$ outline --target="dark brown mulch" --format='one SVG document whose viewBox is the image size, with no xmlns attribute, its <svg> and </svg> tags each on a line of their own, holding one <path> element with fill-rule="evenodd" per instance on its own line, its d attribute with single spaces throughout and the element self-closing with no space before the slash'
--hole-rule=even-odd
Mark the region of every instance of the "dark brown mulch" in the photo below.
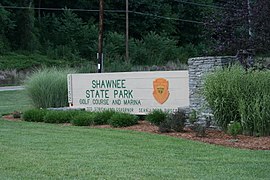
<svg viewBox="0 0 270 180">
<path fill-rule="evenodd" d="M 140 121 L 139 124 L 130 127 L 122 128 L 125 129 L 146 132 L 158 134 L 163 134 L 174 137 L 188 139 L 196 141 L 200 141 L 206 143 L 219 145 L 237 148 L 247 149 L 258 150 L 270 150 L 270 137 L 257 137 L 241 135 L 238 135 L 236 139 L 220 130 L 210 129 L 206 130 L 206 136 L 204 137 L 200 137 L 196 136 L 196 132 L 193 131 L 189 129 L 185 129 L 185 132 L 160 133 L 157 126 L 152 125 L 149 123 L 145 121 Z"/>
<path fill-rule="evenodd" d="M 222 131 L 211 129 L 206 130 L 206 136 L 204 137 L 198 137 L 195 132 L 189 129 L 185 129 L 185 132 L 160 133 L 157 126 L 153 125 L 146 121 L 139 121 L 139 124 L 133 126 L 121 128 L 117 128 L 120 129 L 131 130 L 143 132 L 153 133 L 158 134 L 162 134 L 175 137 L 178 138 L 182 138 L 212 144 L 220 145 L 230 147 L 246 149 L 257 150 L 270 150 L 270 137 L 258 137 L 239 135 L 238 134 L 237 139 L 235 139 L 231 136 L 227 134 Z M 6 116 L 3 116 L 3 119 L 13 121 L 22 121 L 19 119 L 14 119 L 11 114 Z M 101 126 L 93 126 L 96 128 L 112 128 L 108 125 L 103 125 Z"/>
<path fill-rule="evenodd" d="M 6 115 L 2 117 L 4 120 L 15 121 L 23 121 L 19 118 L 14 118 L 13 115 Z"/>
</svg>

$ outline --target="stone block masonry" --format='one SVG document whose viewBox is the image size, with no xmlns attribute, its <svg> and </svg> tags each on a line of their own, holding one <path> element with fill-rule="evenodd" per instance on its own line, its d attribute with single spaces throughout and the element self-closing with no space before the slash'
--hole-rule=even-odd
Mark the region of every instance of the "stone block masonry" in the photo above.
<svg viewBox="0 0 270 180">
<path fill-rule="evenodd" d="M 200 124 L 206 124 L 206 115 L 211 114 L 211 110 L 206 106 L 206 102 L 204 96 L 203 98 L 202 92 L 203 84 L 204 80 L 203 80 L 206 74 L 213 71 L 218 68 L 222 68 L 228 66 L 228 65 L 236 62 L 236 57 L 234 56 L 220 56 L 218 57 L 203 57 L 191 58 L 188 60 L 189 72 L 189 92 L 190 106 L 190 110 L 195 110 L 197 113 L 198 118 Z"/>
</svg>

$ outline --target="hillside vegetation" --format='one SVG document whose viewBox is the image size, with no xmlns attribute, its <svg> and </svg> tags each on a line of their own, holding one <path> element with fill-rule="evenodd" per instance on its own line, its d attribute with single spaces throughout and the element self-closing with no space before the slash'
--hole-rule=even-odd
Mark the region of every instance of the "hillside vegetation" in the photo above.
<svg viewBox="0 0 270 180">
<path fill-rule="evenodd" d="M 216 55 L 235 55 L 239 49 L 253 49 L 260 54 L 269 54 L 270 40 L 268 11 L 270 4 L 268 0 L 252 1 L 241 0 L 236 2 L 231 0 L 225 2 L 219 0 L 179 1 L 158 0 L 152 1 L 139 0 L 129 2 L 129 60 L 125 56 L 125 1 L 105 1 L 104 28 L 104 51 L 105 67 L 116 66 L 120 63 L 123 68 L 116 71 L 127 71 L 136 66 L 150 66 L 155 65 L 162 66 L 170 62 L 186 64 L 188 57 Z M 99 20 L 98 16 L 99 2 L 79 0 L 73 1 L 47 1 L 27 0 L 23 1 L 11 0 L 5 0 L 0 2 L 0 70 L 13 69 L 23 70 L 44 65 L 67 66 L 84 66 L 90 62 L 96 65 L 96 56 L 98 44 L 98 26 Z"/>
</svg>

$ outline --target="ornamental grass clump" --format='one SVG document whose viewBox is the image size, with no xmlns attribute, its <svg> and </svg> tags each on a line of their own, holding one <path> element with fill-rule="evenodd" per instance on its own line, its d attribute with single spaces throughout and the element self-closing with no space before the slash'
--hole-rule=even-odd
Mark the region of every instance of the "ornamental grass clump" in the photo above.
<svg viewBox="0 0 270 180">
<path fill-rule="evenodd" d="M 246 71 L 242 68 L 238 66 L 234 66 L 227 68 L 218 70 L 206 77 L 204 85 L 204 95 L 210 107 L 213 111 L 215 123 L 225 130 L 227 130 L 228 124 L 232 121 L 240 123 L 244 134 L 256 136 L 266 136 L 270 135 L 270 71 Z"/>
<path fill-rule="evenodd" d="M 64 107 L 68 105 L 67 96 L 68 96 L 67 91 L 67 74 L 74 72 L 70 69 L 47 68 L 46 68 L 41 69 L 35 72 L 29 77 L 27 79 L 25 83 L 25 87 L 29 96 L 33 103 L 33 105 L 37 108 L 62 107 Z"/>
<path fill-rule="evenodd" d="M 239 94 L 241 94 L 240 81 L 244 73 L 241 67 L 233 67 L 231 68 L 223 69 L 219 69 L 213 73 L 209 74 L 206 78 L 204 85 L 204 94 L 209 105 L 213 111 L 216 123 L 220 127 L 225 130 L 227 129 L 227 125 L 232 121 L 239 121 L 240 117 L 238 110 L 238 102 Z"/>
</svg>

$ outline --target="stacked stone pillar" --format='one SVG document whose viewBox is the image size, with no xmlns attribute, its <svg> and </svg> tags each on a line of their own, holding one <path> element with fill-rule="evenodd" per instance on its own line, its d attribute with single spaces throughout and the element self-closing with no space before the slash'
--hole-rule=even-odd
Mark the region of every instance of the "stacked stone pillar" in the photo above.
<svg viewBox="0 0 270 180">
<path fill-rule="evenodd" d="M 226 56 L 222 57 L 203 57 L 191 58 L 188 60 L 189 72 L 189 91 L 190 107 L 190 111 L 195 110 L 197 113 L 198 119 L 200 124 L 205 124 L 206 120 L 206 115 L 207 115 L 212 112 L 211 111 L 207 106 L 204 98 L 202 93 L 203 89 L 202 90 L 203 86 L 204 78 L 206 74 L 212 72 L 216 69 L 225 67 L 232 63 L 236 62 L 236 58 L 233 56 Z"/>
</svg>

